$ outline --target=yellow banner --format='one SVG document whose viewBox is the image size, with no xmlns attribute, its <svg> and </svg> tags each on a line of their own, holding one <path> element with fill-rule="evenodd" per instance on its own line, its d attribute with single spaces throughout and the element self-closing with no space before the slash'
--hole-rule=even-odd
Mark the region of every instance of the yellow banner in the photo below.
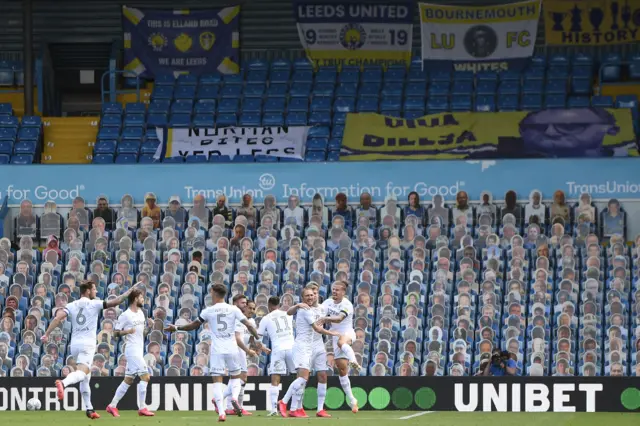
<svg viewBox="0 0 640 426">
<path fill-rule="evenodd" d="M 529 112 L 523 111 L 491 113 L 461 112 L 434 114 L 411 120 L 388 117 L 373 113 L 351 113 L 347 115 L 340 160 L 347 161 L 445 159 L 506 158 L 601 157 L 624 156 L 638 156 L 638 148 L 635 137 L 631 112 L 627 109 L 576 108 L 546 110 Z"/>
<path fill-rule="evenodd" d="M 550 45 L 609 45 L 636 42 L 640 40 L 640 0 L 627 0 L 623 1 L 611 0 L 545 0 L 543 6 L 546 43 Z"/>
</svg>

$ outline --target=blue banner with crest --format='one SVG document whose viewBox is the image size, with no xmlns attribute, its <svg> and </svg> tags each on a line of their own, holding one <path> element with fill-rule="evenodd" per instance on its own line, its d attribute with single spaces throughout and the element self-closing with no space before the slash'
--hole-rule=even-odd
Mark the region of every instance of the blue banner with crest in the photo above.
<svg viewBox="0 0 640 426">
<path fill-rule="evenodd" d="M 124 56 L 126 70 L 144 77 L 151 78 L 165 74 L 190 74 L 199 75 L 204 73 L 217 72 L 225 74 L 234 74 L 239 72 L 239 22 L 240 6 L 201 10 L 163 10 L 141 9 L 123 6 Z"/>
</svg>

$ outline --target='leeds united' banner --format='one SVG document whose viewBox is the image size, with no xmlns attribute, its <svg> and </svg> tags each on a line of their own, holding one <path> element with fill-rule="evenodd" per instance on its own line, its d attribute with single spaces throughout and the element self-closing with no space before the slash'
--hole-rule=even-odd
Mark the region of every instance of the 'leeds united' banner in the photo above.
<svg viewBox="0 0 640 426">
<path fill-rule="evenodd" d="M 574 108 L 570 109 L 553 109 L 531 112 L 521 111 L 492 113 L 478 112 L 460 112 L 433 114 L 411 120 L 388 117 L 372 113 L 347 113 L 340 159 L 345 161 L 444 159 L 589 157 L 638 156 L 638 147 L 633 127 L 631 109 Z"/>
<path fill-rule="evenodd" d="M 640 42 L 640 0 L 627 0 L 623 1 L 607 0 L 582 0 L 578 1 L 554 0 L 546 0 L 544 4 L 545 14 L 545 35 L 546 43 L 550 45 L 591 45 L 593 46 Z"/>
<path fill-rule="evenodd" d="M 301 0 L 294 2 L 295 13 L 300 40 L 309 59 L 316 65 L 354 65 L 379 64 L 386 65 L 399 63 L 408 64 L 411 59 L 412 35 L 412 13 L 413 3 L 409 1 L 401 1 L 390 4 L 360 1 Z"/>
<path fill-rule="evenodd" d="M 153 158 L 159 159 L 163 156 L 161 151 L 165 150 L 165 158 L 181 156 L 183 157 L 199 155 L 208 157 L 213 156 L 228 156 L 232 158 L 237 155 L 265 155 L 278 157 L 304 159 L 305 147 L 309 127 L 302 126 L 298 127 L 232 127 L 212 129 L 186 129 L 179 128 L 167 129 L 157 128 L 156 131 L 161 143 Z"/>
<path fill-rule="evenodd" d="M 533 54 L 540 14 L 540 0 L 531 0 L 512 4 L 479 7 L 465 6 L 447 6 L 423 3 L 419 3 L 421 26 L 422 54 L 423 64 L 430 70 L 437 69 L 462 71 L 480 72 L 485 71 L 519 70 L 525 67 Z"/>
<path fill-rule="evenodd" d="M 239 72 L 239 20 L 240 6 L 234 6 L 218 9 L 196 10 L 153 10 L 132 8 L 123 6 L 124 51 L 125 69 L 144 77 L 154 77 L 161 74 L 172 74 L 188 73 L 197 75 L 216 71 L 225 74 L 234 74 Z"/>
</svg>

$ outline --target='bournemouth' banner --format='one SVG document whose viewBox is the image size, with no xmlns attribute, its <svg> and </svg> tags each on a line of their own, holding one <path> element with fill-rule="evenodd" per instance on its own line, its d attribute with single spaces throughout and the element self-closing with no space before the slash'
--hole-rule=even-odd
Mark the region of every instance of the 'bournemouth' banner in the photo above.
<svg viewBox="0 0 640 426">
<path fill-rule="evenodd" d="M 638 152 L 630 109 L 575 108 L 571 109 L 556 109 L 531 112 L 518 111 L 493 113 L 475 112 L 460 112 L 433 114 L 410 120 L 388 117 L 373 113 L 347 113 L 340 160 L 345 161 L 443 159 L 502 158 L 590 157 L 637 156 Z"/>
<path fill-rule="evenodd" d="M 356 65 L 379 64 L 386 65 L 398 63 L 408 64 L 411 58 L 413 19 L 413 1 L 399 1 L 388 4 L 362 1 L 299 0 L 294 2 L 294 10 L 300 39 L 308 57 L 315 65 Z"/>
<path fill-rule="evenodd" d="M 179 156 L 183 157 L 201 155 L 208 157 L 213 156 L 228 156 L 232 158 L 237 155 L 267 155 L 277 157 L 304 159 L 305 145 L 309 127 L 231 127 L 212 129 L 201 129 L 179 128 L 167 129 L 157 128 L 156 132 L 161 142 L 153 158 L 159 159 L 164 156 L 161 151 L 165 151 L 164 157 L 167 158 Z"/>
<path fill-rule="evenodd" d="M 520 70 L 527 65 L 533 53 L 536 40 L 538 23 L 541 9 L 540 0 L 531 0 L 512 4 L 477 7 L 473 6 L 451 6 L 423 3 L 419 3 L 421 27 L 422 57 L 424 66 L 431 70 L 438 69 L 476 72 L 489 71 Z"/>
<path fill-rule="evenodd" d="M 637 377 L 351 377 L 352 389 L 361 410 L 403 410 L 511 412 L 640 412 L 640 391 Z M 210 377 L 152 377 L 145 401 L 151 411 L 213 411 L 213 385 Z M 0 382 L 0 411 L 24 411 L 28 400 L 33 397 L 41 401 L 43 411 L 75 411 L 84 409 L 81 396 L 76 385 L 66 388 L 64 402 L 58 401 L 53 378 L 3 378 Z M 267 409 L 270 405 L 270 377 L 249 377 L 245 388 L 244 407 L 250 411 Z M 93 392 L 92 402 L 96 410 L 105 410 L 122 381 L 121 377 L 92 378 L 92 386 L 99 387 L 99 392 Z M 328 410 L 350 410 L 337 377 L 329 377 L 325 406 Z M 316 379 L 311 377 L 302 402 L 305 409 L 317 409 Z M 120 402 L 119 410 L 137 410 L 136 392 L 128 392 Z M 293 378 L 284 375 L 279 395 L 283 396 Z"/>
<path fill-rule="evenodd" d="M 545 18 L 545 33 L 546 43 L 550 45 L 605 45 L 640 42 L 640 0 L 627 0 L 623 1 L 611 0 L 544 0 Z"/>
<path fill-rule="evenodd" d="M 203 73 L 218 72 L 225 74 L 234 74 L 239 72 L 239 22 L 240 6 L 234 6 L 218 9 L 196 10 L 153 10 L 132 8 L 123 6 L 124 53 L 125 69 L 143 77 L 154 77 L 158 75 L 187 73 L 199 75 Z"/>
</svg>

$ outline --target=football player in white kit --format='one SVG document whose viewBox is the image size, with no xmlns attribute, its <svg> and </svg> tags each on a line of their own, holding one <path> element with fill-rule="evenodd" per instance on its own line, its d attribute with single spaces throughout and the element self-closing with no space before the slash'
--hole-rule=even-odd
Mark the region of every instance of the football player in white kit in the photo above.
<svg viewBox="0 0 640 426">
<path fill-rule="evenodd" d="M 97 334 L 98 319 L 102 310 L 118 306 L 125 301 L 134 288 L 128 290 L 116 298 L 109 301 L 96 299 L 97 291 L 96 285 L 91 281 L 85 281 L 79 285 L 80 299 L 70 303 L 64 308 L 58 310 L 55 317 L 40 340 L 46 344 L 52 331 L 60 326 L 68 316 L 72 326 L 70 349 L 70 355 L 75 358 L 77 366 L 76 371 L 72 372 L 63 380 L 56 380 L 57 396 L 59 400 L 64 400 L 64 388 L 80 382 L 80 390 L 86 409 L 86 416 L 91 419 L 97 419 L 101 416 L 94 411 L 91 401 L 91 390 L 90 386 L 91 372 L 90 368 L 96 350 L 97 342 L 96 338 Z"/>
<path fill-rule="evenodd" d="M 326 378 L 327 360 L 322 335 L 339 336 L 337 332 L 324 329 L 318 321 L 325 316 L 322 307 L 317 305 L 317 295 L 314 289 L 307 286 L 302 293 L 303 303 L 296 316 L 296 337 L 293 349 L 294 364 L 298 373 L 297 379 L 293 381 L 283 399 L 277 403 L 280 414 L 284 417 L 308 418 L 302 406 L 302 397 L 312 369 L 318 373 L 319 388 L 321 383 L 320 375 L 324 375 L 324 384 L 326 390 Z M 323 409 L 319 402 L 317 417 L 330 417 Z M 291 398 L 291 412 L 287 414 L 287 404 Z"/>
<path fill-rule="evenodd" d="M 354 309 L 352 304 L 345 296 L 348 287 L 347 283 L 341 281 L 337 281 L 332 284 L 331 290 L 332 294 L 332 298 L 325 300 L 322 305 L 325 308 L 327 317 L 320 320 L 331 325 L 330 330 L 338 332 L 339 336 L 333 336 L 334 357 L 336 365 L 339 371 L 339 379 L 353 413 L 358 413 L 358 402 L 352 392 L 349 376 L 349 365 L 358 371 L 362 368 L 357 362 L 355 353 L 351 347 L 352 342 L 356 340 L 355 332 L 353 326 L 353 321 Z"/>
<path fill-rule="evenodd" d="M 219 422 L 224 422 L 226 418 L 223 402 L 223 377 L 227 370 L 231 377 L 228 384 L 232 389 L 232 404 L 237 415 L 242 415 L 242 410 L 237 400 L 240 391 L 241 381 L 240 377 L 241 367 L 238 363 L 237 358 L 238 346 L 235 332 L 237 323 L 240 322 L 246 326 L 253 339 L 258 339 L 257 331 L 238 307 L 225 303 L 225 297 L 228 289 L 222 284 L 213 284 L 210 289 L 213 305 L 203 310 L 197 319 L 189 324 L 182 326 L 169 325 L 165 330 L 169 332 L 197 330 L 205 321 L 209 323 L 210 330 L 213 335 L 210 352 L 210 371 L 213 381 L 213 389 L 215 405 L 219 416 Z"/>
<path fill-rule="evenodd" d="M 129 296 L 129 309 L 120 315 L 114 332 L 115 337 L 124 336 L 125 340 L 126 371 L 124 380 L 117 389 L 111 403 L 106 408 L 107 413 L 115 417 L 120 417 L 117 406 L 132 384 L 136 376 L 140 377 L 140 381 L 137 386 L 138 415 L 150 417 L 156 415 L 146 408 L 146 394 L 150 376 L 144 357 L 144 336 L 146 320 L 142 307 L 144 306 L 144 294 L 138 289 L 134 289 Z"/>
<path fill-rule="evenodd" d="M 277 408 L 277 403 L 279 395 L 279 386 L 282 375 L 290 374 L 295 371 L 295 365 L 293 359 L 294 334 L 293 331 L 293 317 L 280 309 L 280 299 L 275 296 L 271 296 L 268 301 L 269 314 L 263 317 L 258 328 L 258 333 L 261 337 L 268 336 L 272 349 L 269 370 L 271 377 L 271 386 L 269 390 L 270 400 L 271 405 L 268 416 L 270 417 L 279 415 Z"/>
<path fill-rule="evenodd" d="M 247 357 L 254 357 L 257 355 L 255 351 L 249 347 L 251 335 L 246 327 L 241 323 L 236 323 L 236 341 L 238 345 L 237 357 L 241 370 L 240 376 L 241 386 L 237 401 L 242 410 L 242 415 L 252 415 L 252 413 L 244 409 L 243 404 L 245 386 L 247 381 Z M 237 294 L 232 300 L 234 305 L 238 307 L 245 315 L 255 329 L 257 326 L 253 318 L 256 306 L 254 302 L 247 299 L 245 295 L 241 294 Z M 236 414 L 232 404 L 232 387 L 228 385 L 223 395 L 226 400 L 227 407 L 225 412 L 228 416 Z M 265 347 L 260 342 L 260 350 L 267 353 L 271 351 Z"/>
</svg>

